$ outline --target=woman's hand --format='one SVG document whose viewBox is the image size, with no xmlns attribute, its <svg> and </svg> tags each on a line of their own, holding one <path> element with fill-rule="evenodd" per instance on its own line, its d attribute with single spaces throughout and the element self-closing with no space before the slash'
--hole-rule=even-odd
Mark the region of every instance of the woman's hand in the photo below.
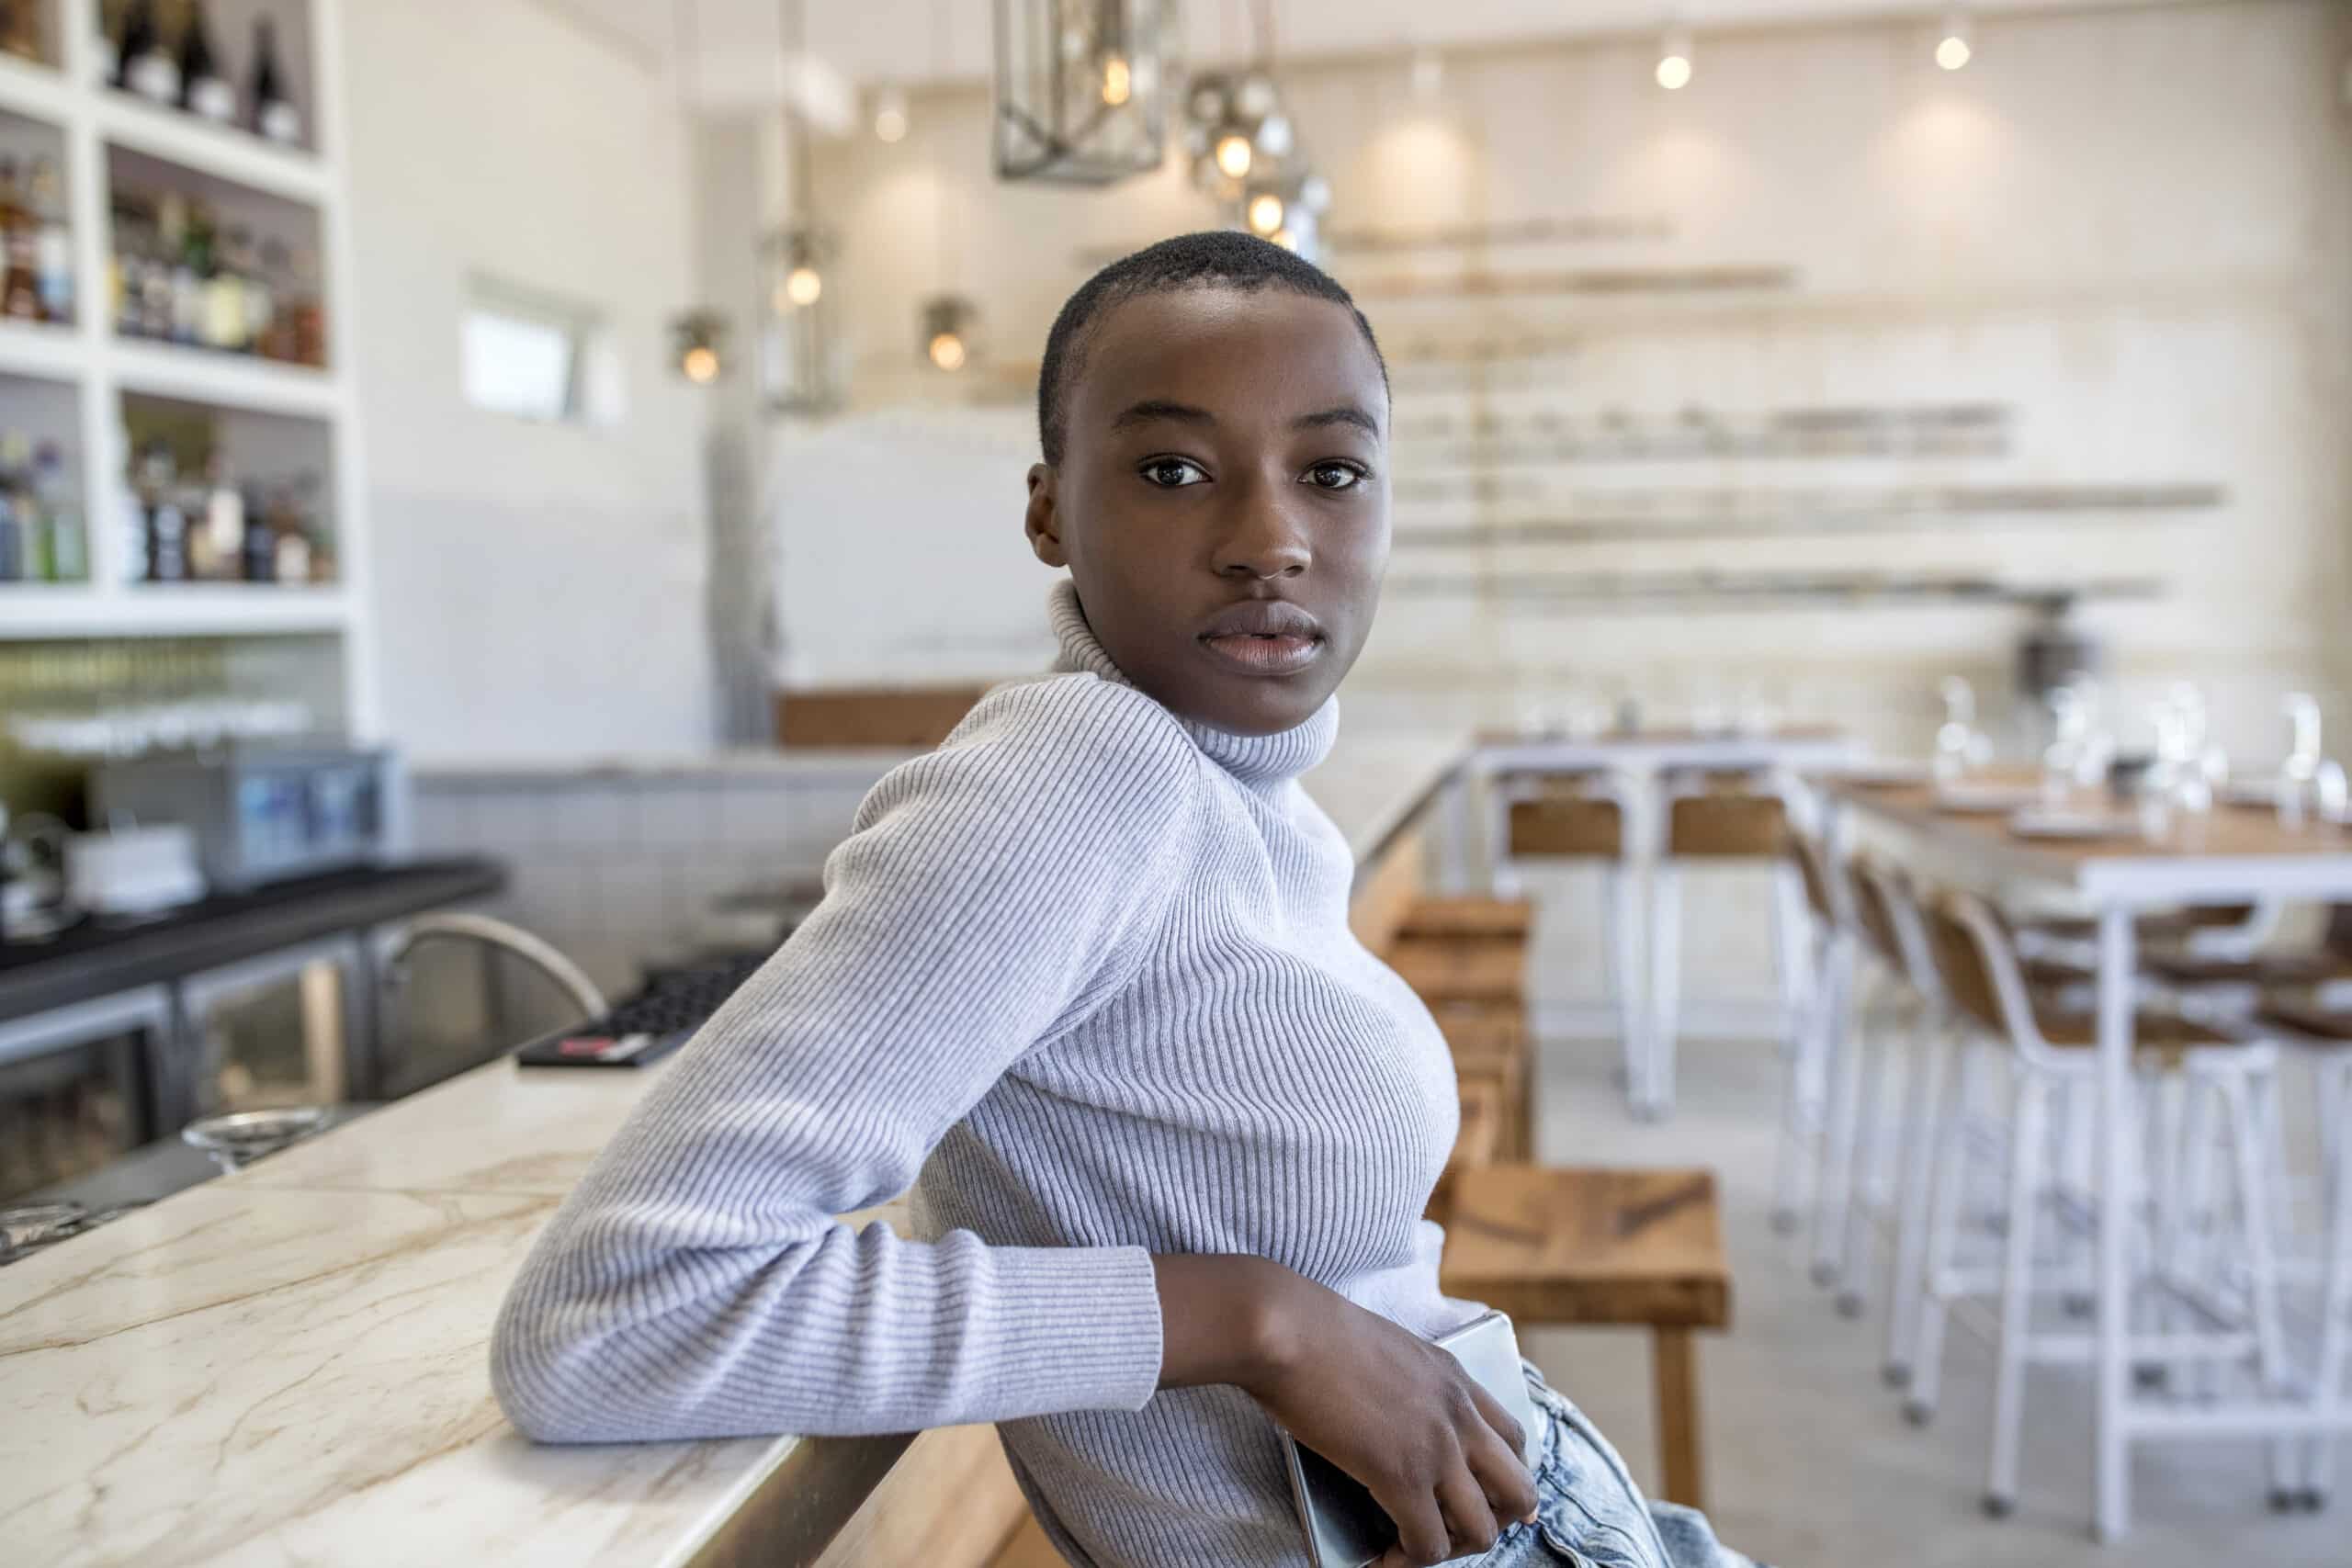
<svg viewBox="0 0 2352 1568">
<path fill-rule="evenodd" d="M 1432 1564 L 1492 1547 L 1501 1521 L 1532 1517 L 1537 1503 L 1533 1481 L 1519 1458 L 1523 1439 L 1517 1423 L 1470 1377 L 1453 1355 L 1276 1263 L 1243 1256 L 1164 1256 L 1155 1258 L 1164 1322 L 1162 1387 L 1227 1382 L 1250 1393 L 1293 1437 L 1363 1483 L 1397 1528 L 1399 1538 L 1376 1568 Z"/>
</svg>

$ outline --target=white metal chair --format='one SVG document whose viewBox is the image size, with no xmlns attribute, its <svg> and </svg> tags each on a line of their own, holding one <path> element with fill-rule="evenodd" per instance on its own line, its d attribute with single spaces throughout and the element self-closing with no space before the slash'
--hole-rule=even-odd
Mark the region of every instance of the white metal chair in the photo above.
<svg viewBox="0 0 2352 1568">
<path fill-rule="evenodd" d="M 2095 1026 L 2087 1017 L 2059 1015 L 2028 988 L 2010 933 L 1989 905 L 1970 895 L 1951 894 L 1919 904 L 1929 951 L 1950 1006 L 1975 1037 L 1963 1043 L 1952 1094 L 1939 1113 L 1918 1327 L 1906 1412 L 1916 1422 L 1930 1418 L 1938 1403 L 1945 1327 L 1954 1316 L 1995 1344 L 1997 1368 L 1984 1506 L 1997 1517 L 2015 1506 L 2026 1368 L 2034 1361 L 2085 1361 L 2094 1351 L 2090 1333 L 2036 1328 L 2032 1310 L 2038 1296 L 2089 1302 L 2095 1288 L 2085 1247 L 2088 1224 L 2065 1235 L 2069 1211 L 2085 1212 L 2089 1223 L 2133 1226 L 2139 1277 L 2194 1309 L 2199 1327 L 2133 1330 L 2132 1351 L 2135 1361 L 2251 1363 L 2265 1392 L 2279 1392 L 2285 1377 L 2267 1160 L 2255 1090 L 2275 1069 L 2276 1053 L 2267 1043 L 2238 1040 L 2191 1019 L 2150 1011 L 2139 1018 L 2135 1077 L 2143 1107 L 2164 1077 L 2180 1075 L 2191 1105 L 2209 1096 L 2231 1144 L 2237 1228 L 2230 1240 L 2244 1266 L 2224 1269 L 2209 1249 L 2186 1250 L 2163 1201 L 2151 1225 L 2135 1201 L 2115 1213 L 2093 1213 L 2086 1193 L 2052 1206 L 2052 1108 L 2061 1092 L 2086 1092 L 2096 1075 Z M 1962 1262 L 1962 1243 L 1968 1105 L 1985 1067 L 1999 1058 L 2008 1065 L 2010 1109 L 1997 1269 Z M 2056 1207 L 2062 1248 L 2054 1260 L 2036 1248 L 2044 1207 Z M 1992 1293 L 1998 1311 L 1983 1315 L 1974 1298 Z"/>
</svg>

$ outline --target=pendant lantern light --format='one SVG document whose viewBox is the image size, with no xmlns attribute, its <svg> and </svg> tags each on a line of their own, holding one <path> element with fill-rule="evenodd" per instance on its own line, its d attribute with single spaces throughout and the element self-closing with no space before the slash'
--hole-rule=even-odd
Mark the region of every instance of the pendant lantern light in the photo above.
<svg viewBox="0 0 2352 1568">
<path fill-rule="evenodd" d="M 1164 0 L 996 0 L 994 36 L 994 158 L 1000 178 L 1099 185 L 1157 170 L 1165 157 L 1167 118 L 1169 6 Z"/>
</svg>

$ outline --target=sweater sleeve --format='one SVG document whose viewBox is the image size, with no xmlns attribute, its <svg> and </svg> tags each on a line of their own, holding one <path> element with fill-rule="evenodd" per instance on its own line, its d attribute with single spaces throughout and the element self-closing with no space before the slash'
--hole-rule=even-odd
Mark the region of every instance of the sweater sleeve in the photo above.
<svg viewBox="0 0 2352 1568">
<path fill-rule="evenodd" d="M 891 771 L 861 805 L 854 832 L 829 856 L 822 904 L 682 1052 L 537 1238 L 499 1314 L 491 1347 L 494 1392 L 517 1428 L 542 1441 L 636 1440 L 792 1432 L 811 1435 L 892 1432 L 1089 1408 L 1140 1408 L 1155 1393 L 1163 1348 L 1153 1269 L 1142 1247 L 996 1247 L 961 1230 L 927 1243 L 834 1218 L 903 1193 L 935 1145 L 1023 1053 L 1076 1021 L 1126 976 L 1168 903 L 1197 786 L 1191 742 L 1159 705 L 1136 692 L 1080 675 L 999 688 L 937 751 Z"/>
</svg>

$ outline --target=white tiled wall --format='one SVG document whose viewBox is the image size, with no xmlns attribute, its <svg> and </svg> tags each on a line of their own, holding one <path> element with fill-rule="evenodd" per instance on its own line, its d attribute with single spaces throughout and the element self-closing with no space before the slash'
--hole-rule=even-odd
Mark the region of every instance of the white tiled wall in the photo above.
<svg viewBox="0 0 2352 1568">
<path fill-rule="evenodd" d="M 417 853 L 481 853 L 499 859 L 510 868 L 510 886 L 492 911 L 529 929 L 572 956 L 609 993 L 628 990 L 644 964 L 733 940 L 729 927 L 711 913 L 714 899 L 748 886 L 817 880 L 826 853 L 846 834 L 858 802 L 895 758 L 878 755 L 875 761 L 805 768 L 716 763 L 707 768 L 563 773 L 545 770 L 423 772 L 414 778 L 413 838 Z"/>
</svg>

